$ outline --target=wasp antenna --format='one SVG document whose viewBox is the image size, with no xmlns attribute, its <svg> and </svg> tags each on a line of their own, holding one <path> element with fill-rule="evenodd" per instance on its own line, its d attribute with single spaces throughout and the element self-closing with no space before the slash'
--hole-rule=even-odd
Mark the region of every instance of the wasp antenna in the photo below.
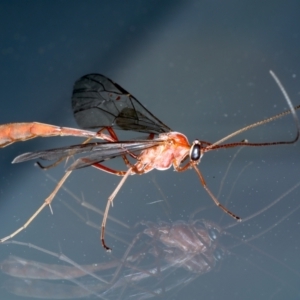
<svg viewBox="0 0 300 300">
<path fill-rule="evenodd" d="M 285 89 L 281 83 L 279 79 L 276 75 L 271 69 L 270 71 L 269 70 L 270 74 L 271 75 L 281 91 L 288 105 L 295 122 L 297 129 L 297 135 L 295 139 L 296 142 L 299 138 L 300 128 L 299 120 L 294 107 Z"/>
<path fill-rule="evenodd" d="M 252 124 L 238 130 L 230 134 L 218 141 L 206 147 L 206 152 L 213 149 L 224 148 L 234 147 L 239 146 L 264 146 L 282 144 L 288 144 L 295 143 L 299 139 L 300 133 L 300 126 L 299 121 L 295 110 L 300 109 L 300 105 L 294 107 L 286 91 L 278 78 L 271 69 L 270 73 L 273 78 L 283 94 L 286 101 L 289 107 L 289 110 L 283 112 L 271 117 L 261 121 Z M 297 129 L 297 135 L 292 141 L 284 142 L 260 143 L 246 143 L 242 142 L 220 145 L 231 138 L 235 136 L 251 129 L 273 121 L 289 114 L 292 113 Z"/>
</svg>

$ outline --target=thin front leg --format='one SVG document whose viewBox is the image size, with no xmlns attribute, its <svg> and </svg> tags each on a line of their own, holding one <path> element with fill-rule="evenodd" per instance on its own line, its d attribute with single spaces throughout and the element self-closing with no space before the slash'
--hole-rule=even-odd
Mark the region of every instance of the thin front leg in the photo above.
<svg viewBox="0 0 300 300">
<path fill-rule="evenodd" d="M 105 228 L 108 215 L 109 211 L 110 205 L 113 205 L 113 201 L 115 197 L 121 188 L 128 177 L 132 172 L 132 168 L 129 168 L 121 180 L 118 185 L 108 199 L 102 222 L 101 229 L 101 239 L 102 245 L 106 250 L 110 252 L 111 250 L 105 243 Z"/>
<path fill-rule="evenodd" d="M 241 218 L 230 211 L 224 206 L 220 203 L 210 190 L 207 185 L 205 181 L 203 176 L 200 171 L 195 164 L 192 163 L 191 165 L 195 170 L 198 175 L 201 182 L 204 188 L 210 196 L 211 198 L 218 207 L 219 207 L 226 213 L 235 219 L 239 221 L 241 221 Z"/>
<path fill-rule="evenodd" d="M 175 170 L 179 172 L 182 172 L 187 170 L 188 168 L 193 167 L 198 175 L 201 182 L 201 183 L 206 191 L 217 206 L 219 207 L 226 213 L 235 219 L 239 221 L 241 221 L 241 218 L 230 211 L 218 201 L 218 200 L 213 194 L 208 187 L 202 174 L 193 161 L 190 161 L 181 167 L 175 164 L 174 165 Z"/>
<path fill-rule="evenodd" d="M 180 166 L 175 163 L 176 162 L 173 163 L 174 169 L 178 172 L 183 172 L 190 168 L 193 163 L 194 162 L 190 161 L 185 164 L 186 165 Z"/>
</svg>

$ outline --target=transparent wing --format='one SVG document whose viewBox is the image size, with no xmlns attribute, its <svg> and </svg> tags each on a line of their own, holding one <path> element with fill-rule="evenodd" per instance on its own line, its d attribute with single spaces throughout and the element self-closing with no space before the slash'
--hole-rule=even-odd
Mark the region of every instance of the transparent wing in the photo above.
<svg viewBox="0 0 300 300">
<path fill-rule="evenodd" d="M 155 146 L 165 141 L 158 139 L 153 140 L 140 140 L 136 141 L 114 142 L 93 143 L 83 144 L 47 150 L 34 152 L 30 152 L 22 154 L 16 157 L 13 161 L 13 163 L 18 163 L 30 160 L 42 159 L 45 160 L 57 160 L 79 154 L 90 153 L 85 157 L 79 158 L 68 168 L 71 170 L 86 167 L 98 162 L 99 162 L 123 155 L 129 152 L 135 152 L 144 150 Z"/>
<path fill-rule="evenodd" d="M 129 130 L 146 133 L 152 133 L 157 134 L 171 131 L 171 129 L 159 120 L 150 112 L 133 96 L 116 83 L 104 76 L 99 74 L 89 74 L 82 77 L 75 83 L 72 98 L 72 105 L 74 116 L 79 126 L 86 129 L 97 129 L 103 127 L 111 127 L 122 130 Z"/>
</svg>

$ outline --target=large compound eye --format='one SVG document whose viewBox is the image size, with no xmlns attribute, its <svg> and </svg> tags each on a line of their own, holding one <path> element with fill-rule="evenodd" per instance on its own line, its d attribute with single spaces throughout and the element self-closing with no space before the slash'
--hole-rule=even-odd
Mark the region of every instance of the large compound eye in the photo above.
<svg viewBox="0 0 300 300">
<path fill-rule="evenodd" d="M 190 158 L 192 161 L 196 161 L 200 160 L 201 156 L 201 145 L 199 141 L 197 140 L 196 139 L 193 143 L 193 144 L 190 151 Z"/>
<path fill-rule="evenodd" d="M 218 230 L 214 228 L 210 228 L 208 231 L 209 236 L 212 241 L 213 241 L 217 240 L 219 236 L 219 232 Z"/>
</svg>

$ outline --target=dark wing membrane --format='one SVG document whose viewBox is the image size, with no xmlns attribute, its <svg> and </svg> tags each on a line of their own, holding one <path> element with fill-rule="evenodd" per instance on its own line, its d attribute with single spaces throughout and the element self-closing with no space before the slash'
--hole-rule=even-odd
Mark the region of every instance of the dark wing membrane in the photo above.
<svg viewBox="0 0 300 300">
<path fill-rule="evenodd" d="M 141 151 L 152 147 L 164 142 L 163 140 L 156 139 L 154 140 L 142 140 L 136 141 L 114 142 L 93 143 L 83 144 L 59 148 L 42 151 L 25 153 L 16 157 L 13 161 L 13 163 L 18 163 L 30 160 L 42 159 L 45 160 L 58 160 L 64 158 L 70 157 L 77 154 L 82 154 L 89 153 L 86 157 L 80 158 L 75 161 L 69 168 L 68 170 L 81 168 L 89 166 L 95 163 L 110 159 L 119 156 L 132 152 Z"/>
<path fill-rule="evenodd" d="M 76 81 L 73 89 L 72 102 L 73 113 L 78 124 L 81 128 L 90 129 L 97 129 L 103 127 L 111 127 L 122 130 L 129 130 L 146 133 L 152 133 L 157 134 L 171 131 L 172 130 L 158 119 L 141 104 L 138 100 L 116 83 L 104 76 L 99 74 L 88 74 Z"/>
</svg>

